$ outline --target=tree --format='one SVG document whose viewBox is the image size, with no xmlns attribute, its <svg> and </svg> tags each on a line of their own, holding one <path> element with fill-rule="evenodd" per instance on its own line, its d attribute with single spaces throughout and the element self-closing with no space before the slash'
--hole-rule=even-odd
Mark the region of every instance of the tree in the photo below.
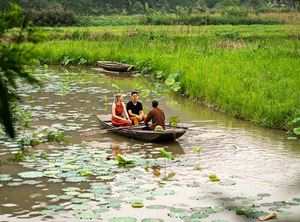
<svg viewBox="0 0 300 222">
<path fill-rule="evenodd" d="M 18 95 L 16 91 L 18 87 L 16 80 L 19 78 L 24 80 L 32 84 L 39 84 L 39 81 L 32 76 L 24 70 L 24 66 L 33 58 L 32 52 L 24 48 L 18 44 L 21 38 L 17 38 L 18 42 L 11 44 L 6 44 L 5 42 L 1 42 L 0 47 L 0 96 L 0 122 L 4 127 L 6 132 L 10 137 L 15 138 L 15 132 L 13 124 L 12 112 L 11 105 L 19 99 Z M 20 29 L 19 35 L 22 35 L 22 32 L 26 29 L 28 25 L 28 21 L 22 12 L 20 7 L 14 4 L 7 4 L 1 9 L 0 16 L 0 38 L 11 28 L 15 27 L 19 27 Z"/>
</svg>

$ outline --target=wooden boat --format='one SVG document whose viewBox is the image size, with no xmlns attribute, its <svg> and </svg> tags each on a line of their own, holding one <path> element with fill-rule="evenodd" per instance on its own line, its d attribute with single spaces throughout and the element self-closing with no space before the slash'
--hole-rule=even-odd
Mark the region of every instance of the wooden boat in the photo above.
<svg viewBox="0 0 300 222">
<path fill-rule="evenodd" d="M 129 64 L 125 64 L 116 62 L 108 61 L 97 61 L 97 64 L 102 68 L 109 71 L 120 72 L 128 72 L 133 69 L 134 66 Z"/>
<path fill-rule="evenodd" d="M 173 141 L 179 138 L 185 134 L 186 130 L 181 128 L 171 127 L 166 127 L 166 130 L 161 132 L 157 131 L 143 130 L 141 129 L 145 126 L 140 126 L 120 127 L 116 127 L 112 125 L 111 120 L 111 115 L 97 115 L 97 117 L 100 122 L 104 127 L 109 129 L 109 131 L 128 137 L 136 139 L 145 141 L 158 142 L 162 142 Z"/>
</svg>

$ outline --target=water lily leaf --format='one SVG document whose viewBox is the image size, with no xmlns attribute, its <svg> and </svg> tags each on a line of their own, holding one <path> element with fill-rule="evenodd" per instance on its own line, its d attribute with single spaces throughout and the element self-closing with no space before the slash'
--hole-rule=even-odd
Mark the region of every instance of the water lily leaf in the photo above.
<svg viewBox="0 0 300 222">
<path fill-rule="evenodd" d="M 46 217 L 52 217 L 57 213 L 53 210 L 41 210 L 43 211 L 39 211 L 38 214 L 43 216 Z"/>
<path fill-rule="evenodd" d="M 164 205 L 149 205 L 145 207 L 148 209 L 165 209 L 168 207 Z"/>
<path fill-rule="evenodd" d="M 58 205 L 47 205 L 46 208 L 47 210 L 51 210 L 56 211 L 61 210 L 64 208 L 62 206 Z"/>
<path fill-rule="evenodd" d="M 0 174 L 0 182 L 4 182 L 9 181 L 13 179 L 9 174 Z"/>
<path fill-rule="evenodd" d="M 216 219 L 218 220 L 214 220 L 211 222 L 229 222 L 231 221 L 220 219 Z"/>
<path fill-rule="evenodd" d="M 166 176 L 161 179 L 166 180 L 172 180 L 172 178 L 177 174 L 174 172 L 169 172 Z"/>
<path fill-rule="evenodd" d="M 156 189 L 153 193 L 153 195 L 158 196 L 173 195 L 175 194 L 175 191 L 170 189 L 164 188 L 160 188 Z"/>
<path fill-rule="evenodd" d="M 175 159 L 171 152 L 167 152 L 164 148 L 160 148 L 159 150 L 160 152 L 163 156 L 164 157 L 168 159 L 174 160 Z"/>
<path fill-rule="evenodd" d="M 170 213 L 169 211 L 168 216 L 175 218 L 179 218 L 182 219 L 187 217 L 191 215 L 190 214 L 188 210 L 181 208 L 173 208 L 173 206 L 170 210 Z"/>
<path fill-rule="evenodd" d="M 135 160 L 131 159 L 128 158 L 120 154 L 118 154 L 115 158 L 116 161 L 118 161 L 118 164 L 135 164 Z"/>
<path fill-rule="evenodd" d="M 109 222 L 136 222 L 137 220 L 136 218 L 130 217 L 114 217 L 110 219 L 109 218 Z"/>
<path fill-rule="evenodd" d="M 22 182 L 11 182 L 6 185 L 8 186 L 18 186 L 22 185 Z"/>
<path fill-rule="evenodd" d="M 73 205 L 72 208 L 73 210 L 82 211 L 87 210 L 91 208 L 91 206 L 87 204 L 81 204 L 79 205 Z"/>
<path fill-rule="evenodd" d="M 293 198 L 292 200 L 295 202 L 299 202 L 300 204 L 300 198 Z"/>
<path fill-rule="evenodd" d="M 209 177 L 210 181 L 215 182 L 220 181 L 220 179 L 216 176 L 218 175 L 213 174 L 209 175 Z"/>
<path fill-rule="evenodd" d="M 243 206 L 241 207 L 237 207 L 236 210 L 236 214 L 238 215 L 242 215 L 249 214 L 254 211 L 254 208 L 252 207 L 247 206 Z"/>
<path fill-rule="evenodd" d="M 19 176 L 23 178 L 37 178 L 42 177 L 44 176 L 43 172 L 35 171 L 27 171 L 29 172 L 24 172 L 18 173 Z"/>
<path fill-rule="evenodd" d="M 268 215 L 269 214 L 263 211 L 252 211 L 254 212 L 247 213 L 246 216 L 252 218 L 256 218 L 263 217 Z"/>
<path fill-rule="evenodd" d="M 202 149 L 202 147 L 198 146 L 196 146 L 192 148 L 192 152 L 196 153 L 200 153 Z"/>
<path fill-rule="evenodd" d="M 82 193 L 78 195 L 79 198 L 83 198 L 94 199 L 95 197 L 96 196 L 92 193 Z"/>
<path fill-rule="evenodd" d="M 80 171 L 81 176 L 90 176 L 91 174 L 91 172 L 87 170 L 82 170 L 84 171 Z"/>
<path fill-rule="evenodd" d="M 143 208 L 144 206 L 145 205 L 141 202 L 132 202 L 131 205 L 133 208 Z"/>
<path fill-rule="evenodd" d="M 76 213 L 76 217 L 83 220 L 95 220 L 99 218 L 100 216 L 100 214 L 98 213 L 94 213 L 96 212 L 85 210 L 87 211 L 79 211 Z"/>
<path fill-rule="evenodd" d="M 89 201 L 90 201 L 90 199 L 78 198 L 72 198 L 71 201 L 73 203 L 83 203 Z"/>
<path fill-rule="evenodd" d="M 36 185 L 41 183 L 43 181 L 30 180 L 26 180 L 22 182 L 23 184 L 32 185 Z"/>
<path fill-rule="evenodd" d="M 163 219 L 151 218 L 145 218 L 140 221 L 142 222 L 164 222 L 164 220 Z"/>
<path fill-rule="evenodd" d="M 227 179 L 227 180 L 220 181 L 219 184 L 223 186 L 232 186 L 236 184 L 236 182 L 232 180 Z"/>
</svg>

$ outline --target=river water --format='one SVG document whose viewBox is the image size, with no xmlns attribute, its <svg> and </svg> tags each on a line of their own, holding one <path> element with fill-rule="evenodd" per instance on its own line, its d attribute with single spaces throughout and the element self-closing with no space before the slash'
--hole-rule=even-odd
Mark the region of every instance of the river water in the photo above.
<svg viewBox="0 0 300 222">
<path fill-rule="evenodd" d="M 102 74 L 88 69 L 52 67 L 33 69 L 33 73 L 44 82 L 43 88 L 32 88 L 23 84 L 19 91 L 22 98 L 22 109 L 32 112 L 31 124 L 34 130 L 50 127 L 64 130 L 69 144 L 40 144 L 31 151 L 36 157 L 28 156 L 24 162 L 16 163 L 10 161 L 0 167 L 0 197 L 1 201 L 0 212 L 0 221 L 7 221 L 144 221 L 257 221 L 257 216 L 273 212 L 277 212 L 277 218 L 272 221 L 300 221 L 300 141 L 289 141 L 285 132 L 264 128 L 242 121 L 231 118 L 201 106 L 198 102 L 169 92 L 161 81 L 140 75 L 114 75 Z M 151 99 L 158 99 L 161 107 L 166 113 L 167 119 L 171 116 L 180 116 L 180 122 L 190 127 L 186 134 L 175 142 L 161 144 L 144 142 L 101 131 L 95 115 L 110 113 L 114 93 L 121 92 L 126 94 L 125 102 L 130 99 L 130 92 L 134 89 L 139 89 L 145 112 L 150 109 Z M 0 150 L 1 161 L 6 161 L 21 149 L 19 145 L 1 137 Z M 118 153 L 136 160 L 136 166 L 118 166 L 114 160 L 107 160 Z M 164 148 L 175 156 L 175 161 L 163 159 L 159 152 L 159 148 Z M 249 206 L 252 212 L 246 215 L 236 215 L 236 207 Z M 130 205 L 134 202 L 143 202 L 144 208 L 134 208 Z M 214 173 L 221 181 L 212 182 L 208 177 Z M 23 176 L 19 172 L 34 172 L 39 174 Z M 200 154 L 193 152 L 193 147 L 202 147 Z M 168 179 L 163 179 L 165 175 L 174 176 Z M 87 134 L 83 131 L 90 131 L 95 133 Z M 43 159 L 41 153 L 48 153 Z"/>
</svg>

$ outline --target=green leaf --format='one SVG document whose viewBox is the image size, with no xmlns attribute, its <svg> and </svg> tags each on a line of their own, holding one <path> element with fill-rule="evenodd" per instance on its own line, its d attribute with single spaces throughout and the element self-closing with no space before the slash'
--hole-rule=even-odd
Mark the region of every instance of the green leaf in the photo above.
<svg viewBox="0 0 300 222">
<path fill-rule="evenodd" d="M 118 85 L 114 84 L 111 85 L 111 86 L 116 89 L 119 90 L 120 90 L 120 87 Z"/>
<path fill-rule="evenodd" d="M 118 154 L 115 158 L 116 161 L 118 161 L 118 164 L 135 164 L 135 160 L 131 159 L 128 158 L 120 154 Z"/>
<path fill-rule="evenodd" d="M 295 135 L 300 135 L 300 127 L 296 127 L 298 128 L 294 128 L 293 131 Z"/>
<path fill-rule="evenodd" d="M 170 76 L 165 80 L 165 84 L 168 86 L 172 86 L 175 82 L 175 79 Z"/>
<path fill-rule="evenodd" d="M 174 160 L 175 159 L 171 152 L 167 152 L 164 148 L 162 148 L 158 150 L 160 151 L 160 152 L 163 156 L 164 157 L 168 159 Z"/>
<path fill-rule="evenodd" d="M 247 206 L 244 206 L 236 208 L 236 214 L 239 215 L 243 215 L 248 214 L 254 211 L 254 208 L 252 207 Z"/>
<path fill-rule="evenodd" d="M 145 205 L 141 202 L 135 202 L 131 203 L 131 206 L 134 208 L 143 208 L 144 206 Z"/>
<path fill-rule="evenodd" d="M 136 218 L 130 217 L 114 217 L 110 219 L 109 218 L 109 222 L 136 222 L 137 220 Z"/>
<path fill-rule="evenodd" d="M 221 180 L 216 176 L 218 175 L 212 174 L 210 176 L 209 174 L 209 178 L 212 182 L 216 182 Z"/>
<path fill-rule="evenodd" d="M 196 153 L 200 153 L 202 149 L 202 147 L 198 146 L 196 146 L 192 148 L 192 152 Z"/>
<path fill-rule="evenodd" d="M 81 176 L 87 176 L 91 175 L 91 172 L 87 170 L 82 170 L 84 171 L 80 171 Z"/>
<path fill-rule="evenodd" d="M 180 121 L 180 118 L 177 116 L 171 116 L 169 119 L 170 124 L 171 126 L 175 126 L 176 127 Z"/>
</svg>

